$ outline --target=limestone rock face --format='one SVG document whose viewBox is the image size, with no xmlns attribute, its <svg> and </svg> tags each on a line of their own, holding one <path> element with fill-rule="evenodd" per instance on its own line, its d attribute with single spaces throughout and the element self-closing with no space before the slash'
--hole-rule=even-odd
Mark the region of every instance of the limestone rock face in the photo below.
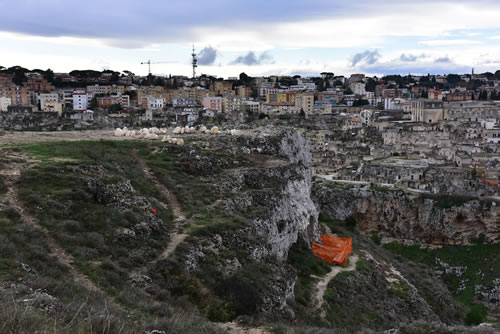
<svg viewBox="0 0 500 334">
<path fill-rule="evenodd" d="M 184 256 L 183 266 L 191 274 L 196 274 L 206 261 L 216 261 L 215 267 L 220 276 L 230 283 L 239 277 L 248 275 L 245 270 L 251 265 L 265 272 L 261 274 L 257 312 L 268 314 L 281 314 L 287 317 L 294 317 L 292 302 L 295 298 L 294 291 L 296 272 L 287 262 L 288 250 L 301 238 L 308 244 L 321 238 L 318 222 L 318 212 L 311 198 L 311 156 L 308 144 L 299 132 L 288 130 L 284 130 L 266 137 L 244 136 L 230 136 L 220 137 L 209 142 L 210 148 L 222 152 L 236 156 L 243 156 L 250 160 L 245 167 L 238 167 L 238 164 L 230 163 L 211 153 L 189 145 L 185 145 L 185 153 L 177 160 L 189 174 L 216 178 L 213 188 L 223 199 L 218 201 L 216 208 L 228 216 L 244 216 L 245 223 L 237 231 L 221 231 L 220 235 L 212 238 L 194 237 L 188 240 L 189 246 Z"/>
<path fill-rule="evenodd" d="M 329 218 L 343 220 L 352 215 L 356 218 L 357 223 L 356 227 L 362 233 L 368 235 L 378 233 L 386 242 L 395 239 L 407 244 L 418 243 L 432 245 L 467 245 L 478 240 L 495 243 L 500 243 L 500 206 L 494 203 L 475 200 L 468 201 L 457 206 L 446 207 L 440 206 L 435 199 L 412 197 L 399 191 L 389 191 L 385 192 L 369 190 L 362 188 L 331 189 L 320 185 L 315 185 L 313 191 L 315 200 L 322 213 Z"/>
</svg>

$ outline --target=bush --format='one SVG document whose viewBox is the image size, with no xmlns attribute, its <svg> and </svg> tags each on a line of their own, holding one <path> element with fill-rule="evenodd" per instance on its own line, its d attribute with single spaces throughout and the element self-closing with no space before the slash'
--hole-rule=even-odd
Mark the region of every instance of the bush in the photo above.
<svg viewBox="0 0 500 334">
<path fill-rule="evenodd" d="M 469 196 L 452 195 L 440 194 L 425 194 L 421 196 L 424 199 L 431 199 L 435 201 L 437 207 L 444 209 L 461 206 L 466 203 L 476 198 Z"/>
<path fill-rule="evenodd" d="M 478 304 L 473 304 L 471 307 L 470 311 L 466 314 L 465 319 L 465 323 L 468 325 L 477 325 L 481 323 L 486 319 L 487 313 L 487 309 L 484 305 Z"/>
<path fill-rule="evenodd" d="M 371 235 L 372 242 L 373 240 L 377 245 L 381 245 L 381 239 L 379 235 L 375 233 Z"/>
<path fill-rule="evenodd" d="M 356 226 L 356 220 L 354 216 L 349 216 L 345 221 L 346 227 L 350 229 L 352 231 L 354 231 Z"/>
</svg>

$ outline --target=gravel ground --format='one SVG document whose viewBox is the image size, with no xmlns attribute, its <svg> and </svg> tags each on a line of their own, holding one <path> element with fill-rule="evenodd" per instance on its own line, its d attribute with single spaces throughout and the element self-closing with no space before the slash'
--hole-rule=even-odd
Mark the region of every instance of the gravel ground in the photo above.
<svg viewBox="0 0 500 334">
<path fill-rule="evenodd" d="M 0 147 L 7 145 L 38 142 L 61 141 L 101 140 L 131 140 L 134 138 L 126 137 L 114 137 L 114 130 L 89 130 L 87 131 L 70 131 L 48 132 L 5 132 L 0 135 Z"/>
</svg>

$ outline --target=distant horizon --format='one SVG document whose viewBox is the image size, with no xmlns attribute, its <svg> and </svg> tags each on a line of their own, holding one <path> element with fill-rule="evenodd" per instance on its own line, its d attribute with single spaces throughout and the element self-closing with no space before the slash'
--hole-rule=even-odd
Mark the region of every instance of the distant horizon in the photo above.
<svg viewBox="0 0 500 334">
<path fill-rule="evenodd" d="M 346 74 L 339 74 L 328 71 L 324 71 L 316 73 L 301 74 L 297 73 L 285 75 L 272 74 L 262 75 L 250 75 L 244 71 L 237 74 L 224 77 L 202 73 L 197 74 L 198 79 L 201 76 L 213 77 L 217 79 L 221 79 L 238 78 L 241 73 L 244 73 L 252 77 L 264 77 L 279 76 L 277 77 L 287 76 L 292 77 L 298 75 L 304 78 L 321 76 L 321 73 L 333 73 L 335 77 L 342 76 L 347 78 L 351 75 L 362 74 L 368 77 L 376 77 L 380 79 L 387 76 L 400 75 L 401 77 L 414 76 L 425 76 L 429 75 L 433 76 L 442 75 L 440 76 L 455 75 L 472 75 L 472 67 L 471 71 L 462 73 L 459 72 L 455 73 L 450 72 L 448 73 L 389 73 L 377 75 L 375 74 L 369 74 L 361 72 L 354 72 Z M 92 71 L 101 72 L 110 71 L 122 74 L 127 70 L 118 71 L 110 68 L 108 69 L 75 68 L 69 71 L 58 71 L 51 68 L 35 67 L 37 68 L 29 68 L 21 65 L 17 65 L 1 68 L 3 65 L 0 64 L 0 73 L 12 67 L 19 67 L 28 70 L 28 72 L 32 72 L 52 70 L 56 74 L 62 74 L 60 73 L 68 74 L 73 71 Z M 161 77 L 176 76 L 181 76 L 191 78 L 191 76 L 183 74 L 177 74 L 173 73 L 169 74 L 158 74 L 152 73 L 153 76 Z M 474 71 L 474 75 L 481 75 L 489 73 L 494 75 L 499 69 L 491 71 L 480 72 Z M 143 77 L 147 77 L 149 74 L 142 74 L 132 73 L 136 76 Z"/>
</svg>

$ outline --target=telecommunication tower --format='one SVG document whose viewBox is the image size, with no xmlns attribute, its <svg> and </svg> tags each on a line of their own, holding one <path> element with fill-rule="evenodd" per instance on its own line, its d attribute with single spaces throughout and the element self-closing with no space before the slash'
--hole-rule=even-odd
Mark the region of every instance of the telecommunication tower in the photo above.
<svg viewBox="0 0 500 334">
<path fill-rule="evenodd" d="M 192 59 L 193 75 L 193 79 L 196 78 L 196 68 L 198 67 L 197 63 L 198 61 L 196 57 L 197 56 L 195 52 L 194 44 L 193 43 Z"/>
</svg>

